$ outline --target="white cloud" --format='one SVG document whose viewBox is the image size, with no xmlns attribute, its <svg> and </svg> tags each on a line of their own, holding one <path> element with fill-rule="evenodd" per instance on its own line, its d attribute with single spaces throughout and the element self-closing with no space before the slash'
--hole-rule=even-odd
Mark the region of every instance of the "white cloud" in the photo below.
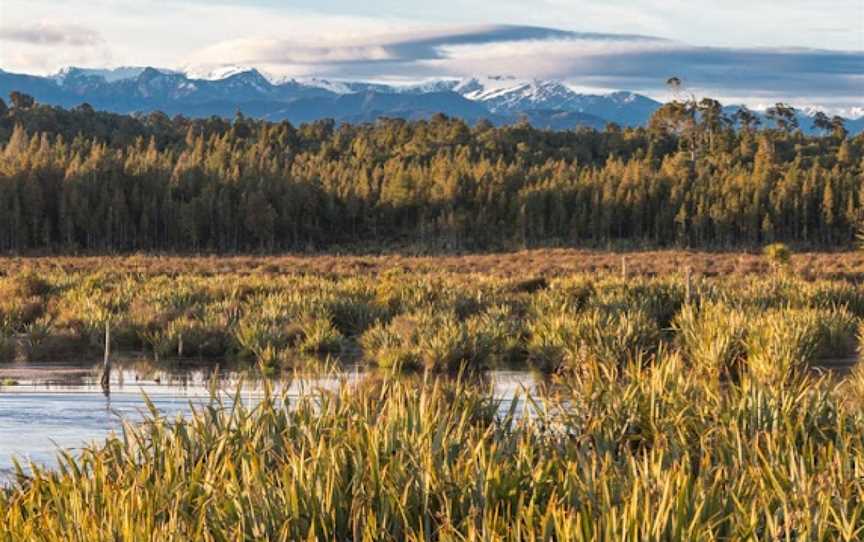
<svg viewBox="0 0 864 542">
<path fill-rule="evenodd" d="M 104 40 L 98 32 L 89 28 L 80 25 L 53 23 L 44 21 L 33 25 L 12 27 L 8 26 L 0 26 L 0 40 L 33 45 L 78 47 L 83 46 L 92 46 L 102 44 Z"/>
<path fill-rule="evenodd" d="M 98 31 L 80 24 L 61 22 L 47 19 L 33 23 L 14 25 L 6 24 L 5 19 L 0 27 L 0 68 L 11 70 L 22 68 L 26 71 L 44 72 L 54 69 L 58 64 L 62 65 L 97 62 L 106 64 L 112 59 L 109 45 Z"/>
<path fill-rule="evenodd" d="M 497 74 L 566 80 L 584 88 L 636 90 L 658 98 L 667 98 L 665 80 L 672 75 L 682 77 L 693 90 L 701 94 L 728 97 L 748 103 L 769 100 L 846 105 L 860 105 L 864 99 L 861 95 L 860 74 L 864 73 L 864 53 L 792 48 L 749 48 L 697 47 L 684 43 L 642 36 L 580 33 L 533 27 L 503 26 L 486 26 L 439 31 L 428 29 L 421 32 L 373 35 L 345 40 L 308 40 L 304 42 L 271 39 L 231 41 L 197 52 L 194 61 L 206 64 L 224 62 L 256 66 L 279 75 L 322 75 L 333 77 L 390 80 L 394 79 Z"/>
<path fill-rule="evenodd" d="M 527 77 L 562 78 L 584 89 L 628 89 L 666 98 L 663 82 L 670 75 L 680 75 L 697 92 L 743 101 L 768 101 L 777 99 L 862 106 L 861 75 L 864 71 L 864 3 L 859 0 L 727 0 L 722 2 L 711 0 L 538 0 L 528 7 L 523 0 L 437 0 L 434 4 L 397 0 L 358 3 L 347 0 L 295 0 L 287 7 L 271 2 L 263 6 L 247 0 L 0 0 L 0 69 L 46 74 L 68 64 L 96 67 L 124 65 L 150 65 L 168 68 L 213 67 L 229 64 L 253 66 L 276 75 L 319 75 L 328 77 L 391 80 L 498 73 Z M 547 29 L 543 25 L 673 37 L 673 41 L 605 33 L 592 34 Z M 788 45 L 844 46 L 857 52 L 816 51 L 807 49 L 753 47 Z M 468 24 L 491 20 L 529 22 L 539 27 Z"/>
</svg>

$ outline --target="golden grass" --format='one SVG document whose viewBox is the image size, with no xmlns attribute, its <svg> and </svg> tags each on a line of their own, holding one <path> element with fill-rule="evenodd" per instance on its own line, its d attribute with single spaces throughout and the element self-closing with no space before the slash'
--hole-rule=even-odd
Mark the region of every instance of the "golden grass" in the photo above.
<svg viewBox="0 0 864 542">
<path fill-rule="evenodd" d="M 59 470 L 20 470 L 12 487 L 0 491 L 0 540 L 78 541 L 367 540 L 457 541 L 508 540 L 629 541 L 658 540 L 859 540 L 864 530 L 862 375 L 856 374 L 843 384 L 807 376 L 778 384 L 745 379 L 725 386 L 687 370 L 679 355 L 664 355 L 649 367 L 632 364 L 610 372 L 595 367 L 518 406 L 498 403 L 482 384 L 433 380 L 366 381 L 334 391 L 308 391 L 290 406 L 272 397 L 259 405 L 215 402 L 185 420 L 164 420 L 153 410 L 150 420 L 77 455 L 63 454 Z"/>
<path fill-rule="evenodd" d="M 620 273 L 624 258 L 627 273 L 634 276 L 664 276 L 681 273 L 689 266 L 695 275 L 716 276 L 735 274 L 751 275 L 769 273 L 772 269 L 770 260 L 759 252 L 715 252 L 672 250 L 621 252 L 575 249 L 538 249 L 515 252 L 482 254 L 415 256 L 399 254 L 342 255 L 334 254 L 312 255 L 294 254 L 271 256 L 160 256 L 148 255 L 57 257 L 0 257 L 0 273 L 11 274 L 25 267 L 43 271 L 61 268 L 69 272 L 82 271 L 114 270 L 135 273 L 158 274 L 198 273 L 203 274 L 240 273 L 275 274 L 292 273 L 345 276 L 375 276 L 387 271 L 398 270 L 414 273 L 483 273 L 498 277 L 527 278 L 541 276 L 553 277 L 576 273 Z M 864 278 L 864 252 L 806 252 L 790 256 L 790 269 L 801 276 L 813 278 Z"/>
</svg>

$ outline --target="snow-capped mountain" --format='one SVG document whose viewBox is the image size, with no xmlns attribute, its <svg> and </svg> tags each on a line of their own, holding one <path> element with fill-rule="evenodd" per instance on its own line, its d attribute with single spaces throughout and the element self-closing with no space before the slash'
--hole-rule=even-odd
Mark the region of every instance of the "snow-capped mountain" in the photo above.
<svg viewBox="0 0 864 542">
<path fill-rule="evenodd" d="M 291 79 L 289 80 L 299 84 L 322 89 L 340 95 L 372 92 L 385 93 L 393 93 L 393 87 L 384 84 L 367 82 L 334 80 L 312 77 L 307 78 Z"/>
<path fill-rule="evenodd" d="M 855 120 L 864 120 L 864 107 L 832 108 L 825 109 L 816 105 L 806 105 L 797 108 L 799 114 L 810 118 L 814 117 L 819 111 L 826 113 L 829 117 L 838 116 L 848 119 Z"/>
<path fill-rule="evenodd" d="M 535 80 L 524 82 L 519 82 L 512 86 L 490 86 L 484 85 L 475 78 L 468 82 L 460 84 L 459 88 L 465 96 L 472 100 L 484 102 L 494 112 L 510 112 L 528 109 L 555 109 L 572 110 L 570 102 L 578 98 L 577 94 L 560 82 Z"/>
<path fill-rule="evenodd" d="M 378 84 L 353 81 L 333 80 L 316 77 L 306 77 L 298 78 L 290 76 L 275 75 L 262 71 L 250 66 L 234 65 L 225 65 L 216 67 L 199 67 L 191 66 L 184 69 L 182 73 L 190 80 L 220 81 L 232 78 L 236 76 L 261 78 L 274 87 L 281 87 L 285 86 L 294 87 L 301 85 L 320 89 L 340 95 L 364 92 L 372 88 L 382 92 L 390 91 L 388 86 Z"/>
<path fill-rule="evenodd" d="M 61 83 L 68 80 L 83 77 L 94 77 L 103 79 L 107 82 L 113 82 L 128 79 L 133 79 L 138 77 L 147 67 L 143 67 L 129 66 L 105 69 L 93 68 L 83 68 L 70 66 L 61 69 L 51 77 Z M 167 72 L 170 70 L 159 70 Z"/>
<path fill-rule="evenodd" d="M 523 80 L 508 76 L 491 76 L 460 79 L 435 80 L 398 89 L 399 92 L 417 93 L 438 92 L 455 92 L 470 100 L 484 104 L 491 113 L 502 115 L 510 115 L 533 111 L 555 111 L 591 114 L 622 125 L 629 126 L 644 124 L 660 104 L 652 99 L 635 93 L 622 91 L 605 94 L 585 94 L 577 92 L 562 82 L 550 80 Z"/>
<path fill-rule="evenodd" d="M 0 71 L 0 97 L 17 90 L 32 95 L 41 103 L 70 107 L 86 102 L 97 109 L 121 113 L 161 111 L 171 115 L 180 114 L 192 117 L 224 116 L 231 117 L 239 111 L 247 115 L 277 121 L 305 122 L 328 118 L 341 122 L 363 122 L 382 117 L 427 118 L 438 112 L 475 122 L 485 118 L 498 125 L 526 120 L 537 126 L 553 129 L 569 129 L 581 126 L 601 128 L 610 121 L 626 127 L 644 125 L 661 104 L 643 95 L 624 91 L 601 94 L 581 94 L 565 82 L 549 80 L 527 80 L 506 76 L 439 79 L 403 85 L 315 78 L 292 78 L 276 77 L 246 66 L 222 66 L 215 69 L 188 68 L 184 71 L 132 66 L 110 69 L 66 68 L 48 78 Z M 809 132 L 812 124 L 805 111 L 799 111 L 802 129 Z M 846 123 L 852 133 L 864 130 L 864 119 Z"/>
<path fill-rule="evenodd" d="M 187 78 L 197 80 L 216 81 L 228 78 L 235 75 L 251 71 L 259 71 L 254 68 L 249 66 L 227 65 L 214 68 L 194 67 L 189 67 L 181 71 Z"/>
<path fill-rule="evenodd" d="M 841 111 L 839 114 L 844 117 L 850 119 L 855 119 L 859 120 L 864 119 L 864 107 L 852 107 Z"/>
</svg>

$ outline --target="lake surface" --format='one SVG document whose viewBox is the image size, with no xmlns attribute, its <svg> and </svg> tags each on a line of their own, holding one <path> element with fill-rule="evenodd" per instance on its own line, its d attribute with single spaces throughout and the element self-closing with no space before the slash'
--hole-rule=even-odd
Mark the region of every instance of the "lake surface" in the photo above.
<svg viewBox="0 0 864 542">
<path fill-rule="evenodd" d="M 25 376 L 14 386 L 0 386 L 0 479 L 7 479 L 13 471 L 13 457 L 24 463 L 29 461 L 46 466 L 56 465 L 57 452 L 61 449 L 78 450 L 87 444 L 102 441 L 112 433 L 120 431 L 124 420 L 134 422 L 142 420 L 147 410 L 145 394 L 162 415 L 171 418 L 189 413 L 192 405 L 207 405 L 211 399 L 211 385 L 215 379 L 221 398 L 228 399 L 240 389 L 242 401 L 252 405 L 263 397 L 260 380 L 246 378 L 240 373 L 215 374 L 209 369 L 185 369 L 155 370 L 150 367 L 129 367 L 114 371 L 111 393 L 106 397 L 98 383 L 96 370 L 91 367 L 52 366 L 28 366 L 16 369 L 5 368 L 5 374 Z M 313 376 L 271 381 L 275 391 L 294 398 L 304 389 L 337 389 L 341 382 L 362 379 L 366 374 L 354 369 L 337 375 Z M 507 403 L 517 394 L 536 389 L 537 382 L 533 373 L 518 371 L 491 371 L 488 376 L 494 395 Z"/>
</svg>

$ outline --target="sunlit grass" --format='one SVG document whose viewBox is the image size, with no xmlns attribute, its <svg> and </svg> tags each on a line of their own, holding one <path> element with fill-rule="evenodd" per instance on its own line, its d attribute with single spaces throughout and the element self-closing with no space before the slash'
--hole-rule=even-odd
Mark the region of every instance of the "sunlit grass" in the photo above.
<svg viewBox="0 0 864 542">
<path fill-rule="evenodd" d="M 570 275 L 549 279 L 513 280 L 490 275 L 391 271 L 373 279 L 317 275 L 260 273 L 154 275 L 107 271 L 71 273 L 59 269 L 48 272 L 25 271 L 0 279 L 0 361 L 99 357 L 106 321 L 110 323 L 115 350 L 140 352 L 158 359 L 191 358 L 214 362 L 227 357 L 267 366 L 270 371 L 291 370 L 301 360 L 331 357 L 387 368 L 453 373 L 461 368 L 530 367 L 549 373 L 577 369 L 591 361 L 618 367 L 637 359 L 649 364 L 658 351 L 679 351 L 690 370 L 708 371 L 720 380 L 738 378 L 743 371 L 759 372 L 766 379 L 791 377 L 824 361 L 852 358 L 856 353 L 857 330 L 864 307 L 864 289 L 846 280 L 807 281 L 788 273 L 781 276 L 733 276 L 697 279 L 686 301 L 684 276 L 622 278 L 610 274 Z"/>
<path fill-rule="evenodd" d="M 718 388 L 714 379 L 689 371 L 680 355 L 661 353 L 654 364 L 628 363 L 608 370 L 591 368 L 557 382 L 546 394 L 510 404 L 493 399 L 482 382 L 375 380 L 343 385 L 337 392 L 309 391 L 289 406 L 277 396 L 256 404 L 215 402 L 186 419 L 164 420 L 154 410 L 145 424 L 125 427 L 123 434 L 74 456 L 65 454 L 57 470 L 19 471 L 15 484 L 0 494 L 0 539 L 9 540 L 688 540 L 858 540 L 864 526 L 861 469 L 864 459 L 864 427 L 857 376 L 843 383 L 807 375 L 781 383 L 765 383 L 745 375 L 739 382 Z"/>
<path fill-rule="evenodd" d="M 864 288 L 844 280 L 807 281 L 792 274 L 699 278 L 687 297 L 683 276 L 625 278 L 608 274 L 574 274 L 548 279 L 516 280 L 490 275 L 395 271 L 369 279 L 298 274 L 248 273 L 159 275 L 57 270 L 0 277 L 0 360 L 60 357 L 64 348 L 97 355 L 106 319 L 111 322 L 116 347 L 141 349 L 159 357 L 238 358 L 272 376 L 301 365 L 337 367 L 341 360 L 381 367 L 370 379 L 332 391 L 308 391 L 288 407 L 280 396 L 245 406 L 223 398 L 184 420 L 164 420 L 152 411 L 150 420 L 80 454 L 65 454 L 58 469 L 22 468 L 12 486 L 0 493 L 0 540 L 858 540 L 864 533 L 864 372 L 858 367 L 845 377 L 820 376 L 812 367 L 855 358 L 861 335 Z M 532 368 L 555 376 L 541 392 L 511 405 L 495 400 L 476 370 L 511 366 Z M 427 376 L 405 379 L 397 372 L 418 371 Z"/>
</svg>

